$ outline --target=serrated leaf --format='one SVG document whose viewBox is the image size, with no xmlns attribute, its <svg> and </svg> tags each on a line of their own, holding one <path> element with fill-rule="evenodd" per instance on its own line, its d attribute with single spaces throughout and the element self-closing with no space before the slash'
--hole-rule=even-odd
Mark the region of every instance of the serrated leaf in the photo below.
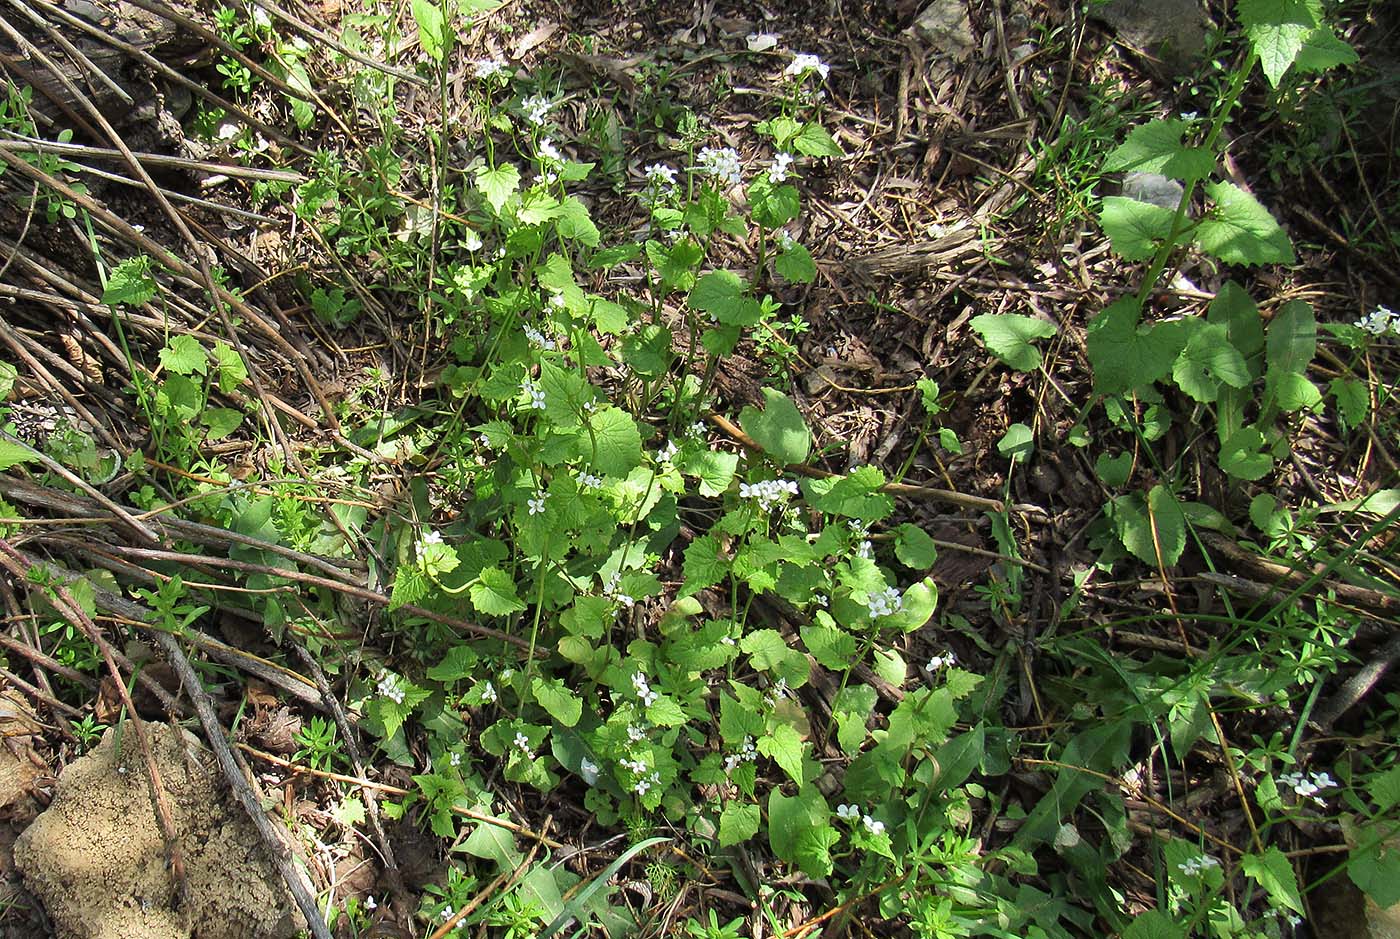
<svg viewBox="0 0 1400 939">
<path fill-rule="evenodd" d="M 738 844 L 751 838 L 758 832 L 761 818 L 760 807 L 755 804 L 730 801 L 721 812 L 718 836 L 719 845 L 723 848 Z"/>
<path fill-rule="evenodd" d="M 182 375 L 205 374 L 208 366 L 208 355 L 196 339 L 188 335 L 172 336 L 167 346 L 160 351 L 159 356 L 162 367 L 167 371 Z"/>
<path fill-rule="evenodd" d="M 1273 469 L 1273 458 L 1266 452 L 1262 452 L 1265 442 L 1262 434 L 1255 427 L 1244 427 L 1232 434 L 1222 445 L 1219 459 L 1220 467 L 1227 475 L 1249 481 L 1255 481 L 1268 474 Z"/>
<path fill-rule="evenodd" d="M 911 569 L 925 571 L 932 567 L 937 558 L 937 548 L 933 538 L 922 528 L 911 523 L 904 523 L 894 529 L 895 541 L 895 554 L 899 561 Z"/>
<path fill-rule="evenodd" d="M 1049 841 L 1059 829 L 1061 822 L 1088 793 L 1102 787 L 1099 777 L 1079 771 L 1081 767 L 1100 773 L 1110 772 L 1122 764 L 1127 755 L 1133 724 L 1129 719 L 1113 719 L 1098 722 L 1072 738 L 1057 761 L 1060 765 L 1054 784 L 1029 813 L 1013 840 L 1016 845 L 1027 849 Z"/>
<path fill-rule="evenodd" d="M 1103 172 L 1135 171 L 1156 173 L 1183 181 L 1208 177 L 1214 168 L 1215 156 L 1204 148 L 1184 146 L 1182 139 L 1189 125 L 1180 119 L 1155 120 L 1132 130 L 1123 143 L 1110 153 L 1103 166 Z"/>
<path fill-rule="evenodd" d="M 1257 306 L 1244 288 L 1232 281 L 1227 281 L 1220 289 L 1210 303 L 1207 314 L 1207 322 L 1226 326 L 1228 343 L 1238 350 L 1248 366 L 1265 348 L 1265 336 L 1263 324 Z M 1253 361 L 1250 375 L 1257 378 L 1262 372 L 1261 363 Z"/>
<path fill-rule="evenodd" d="M 589 419 L 594 447 L 590 465 L 603 474 L 615 476 L 625 476 L 641 462 L 641 435 L 635 421 L 625 412 L 613 406 L 609 406 L 596 410 Z"/>
<path fill-rule="evenodd" d="M 776 787 L 769 795 L 768 809 L 770 846 L 776 856 L 791 863 L 795 863 L 808 875 L 814 877 L 826 877 L 832 872 L 832 863 L 827 849 L 836 842 L 836 833 L 829 824 L 830 809 L 826 801 L 814 786 L 803 786 L 795 796 L 785 796 Z"/>
<path fill-rule="evenodd" d="M 805 461 L 810 451 L 811 434 L 799 410 L 792 400 L 782 393 L 770 388 L 762 388 L 766 403 L 762 411 L 749 406 L 742 409 L 740 419 L 741 428 L 775 459 L 788 464 L 797 464 Z"/>
<path fill-rule="evenodd" d="M 1294 66 L 1301 72 L 1323 72 L 1339 65 L 1356 63 L 1360 58 L 1350 45 L 1338 37 L 1328 25 L 1324 24 L 1314 29 L 1305 39 L 1294 61 Z"/>
<path fill-rule="evenodd" d="M 207 428 L 207 440 L 214 441 L 222 439 L 233 433 L 241 424 L 244 416 L 242 412 L 231 408 L 216 407 L 206 409 L 200 417 Z"/>
<path fill-rule="evenodd" d="M 1286 264 L 1294 262 L 1294 254 L 1290 240 L 1271 213 L 1251 195 L 1232 183 L 1219 181 L 1206 184 L 1204 188 L 1214 203 L 1212 210 L 1199 222 L 1195 232 L 1196 243 L 1204 251 L 1228 263 L 1246 265 L 1256 265 L 1272 263 Z"/>
<path fill-rule="evenodd" d="M 684 473 L 696 476 L 699 480 L 699 489 L 701 496 L 714 497 L 727 490 L 735 476 L 738 463 L 738 455 L 724 451 L 704 450 L 682 458 L 681 468 Z"/>
<path fill-rule="evenodd" d="M 1380 907 L 1387 909 L 1400 902 L 1400 846 L 1385 842 L 1378 844 L 1369 844 L 1364 848 L 1353 852 L 1347 865 L 1347 873 L 1352 882 Z M 1375 838 L 1370 833 L 1362 832 L 1362 837 Z"/>
<path fill-rule="evenodd" d="M 1321 6 L 1319 0 L 1238 0 L 1237 12 L 1269 82 L 1276 88 L 1302 48 L 1304 41 L 1320 24 Z"/>
<path fill-rule="evenodd" d="M 245 363 L 237 351 L 227 343 L 218 340 L 210 351 L 216 373 L 218 386 L 221 392 L 228 393 L 248 379 L 248 371 Z"/>
<path fill-rule="evenodd" d="M 1276 846 L 1271 845 L 1260 855 L 1246 853 L 1241 862 L 1242 871 L 1261 886 L 1276 905 L 1283 905 L 1300 914 L 1304 912 L 1295 871 L 1287 856 Z"/>
<path fill-rule="evenodd" d="M 596 247 L 600 244 L 601 235 L 586 206 L 577 197 L 569 196 L 561 201 L 555 212 L 555 228 L 560 237 L 567 240 L 577 241 L 589 247 Z"/>
<path fill-rule="evenodd" d="M 500 870 L 509 871 L 515 869 L 519 864 L 523 856 L 516 846 L 514 836 L 503 827 L 480 821 L 459 848 L 472 856 L 495 862 Z"/>
<path fill-rule="evenodd" d="M 845 154 L 829 133 L 816 122 L 807 122 L 791 140 L 792 148 L 802 154 L 815 157 L 839 157 Z"/>
<path fill-rule="evenodd" d="M 800 631 L 804 645 L 820 665 L 833 671 L 844 672 L 851 668 L 855 663 L 858 647 L 855 638 L 842 630 L 833 627 L 814 624 L 803 625 Z"/>
<path fill-rule="evenodd" d="M 1250 376 L 1242 354 L 1230 344 L 1227 327 L 1217 324 L 1198 324 L 1179 355 L 1173 369 L 1173 378 L 1182 390 L 1197 401 L 1212 402 L 1216 399 L 1221 382 L 1237 389 L 1249 384 Z"/>
<path fill-rule="evenodd" d="M 722 553 L 718 539 L 709 534 L 696 539 L 685 549 L 683 569 L 684 582 L 679 593 L 680 597 L 692 596 L 704 588 L 721 582 L 729 571 L 730 562 Z"/>
<path fill-rule="evenodd" d="M 520 188 L 520 174 L 514 165 L 505 162 L 493 169 L 483 167 L 476 171 L 476 187 L 498 215 L 510 196 Z"/>
<path fill-rule="evenodd" d="M 559 679 L 547 679 L 537 675 L 532 680 L 531 690 L 536 701 L 551 717 L 564 727 L 574 727 L 578 722 L 582 713 L 582 700 Z"/>
<path fill-rule="evenodd" d="M 815 278 L 817 269 L 810 253 L 805 246 L 795 243 L 783 250 L 774 261 L 774 267 L 778 274 L 794 283 L 811 283 Z"/>
<path fill-rule="evenodd" d="M 799 732 L 789 724 L 780 723 L 772 730 L 771 734 L 760 737 L 757 743 L 757 748 L 760 753 L 774 760 L 798 786 L 803 786 L 804 780 L 803 755 L 805 751 L 805 744 Z"/>
<path fill-rule="evenodd" d="M 1174 210 L 1122 196 L 1108 196 L 1103 199 L 1100 214 L 1100 222 L 1114 251 L 1125 260 L 1134 261 L 1146 260 L 1154 255 L 1160 243 L 1170 235 L 1176 215 Z"/>
<path fill-rule="evenodd" d="M 1370 398 L 1367 384 L 1358 380 L 1340 377 L 1330 383 L 1329 390 L 1335 398 L 1339 417 L 1343 430 L 1359 426 L 1365 422 L 1370 410 Z"/>
<path fill-rule="evenodd" d="M 1147 387 L 1170 372 L 1176 357 L 1185 343 L 1179 328 L 1166 328 L 1171 324 L 1139 325 L 1140 310 L 1134 297 L 1124 296 L 1094 317 L 1088 325 L 1086 340 L 1089 359 L 1094 371 L 1095 390 L 1107 394 L 1116 394 Z"/>
<path fill-rule="evenodd" d="M 757 323 L 761 315 L 761 308 L 755 300 L 747 295 L 747 284 L 734 273 L 724 270 L 708 272 L 697 280 L 688 297 L 688 303 L 693 309 L 710 314 L 720 323 L 738 326 L 751 326 Z"/>
<path fill-rule="evenodd" d="M 22 463 L 37 462 L 37 455 L 32 449 L 22 444 L 5 440 L 0 440 L 0 471 L 7 470 L 14 466 Z"/>
<path fill-rule="evenodd" d="M 1137 494 L 1115 498 L 1111 503 L 1113 520 L 1121 541 L 1132 554 L 1146 563 L 1158 566 L 1158 552 L 1160 548 L 1161 567 L 1175 565 L 1185 547 L 1185 518 L 1182 508 L 1168 488 L 1160 484 L 1152 489 L 1145 500 Z"/>
<path fill-rule="evenodd" d="M 150 260 L 141 254 L 123 261 L 110 272 L 102 297 L 102 303 L 109 306 L 124 305 L 139 306 L 153 299 L 157 290 L 157 284 L 150 272 Z"/>
<path fill-rule="evenodd" d="M 473 606 L 480 612 L 486 615 L 506 615 L 523 610 L 527 607 L 517 594 L 515 583 L 509 574 L 499 568 L 492 566 L 482 570 L 478 576 L 478 582 L 471 586 L 469 593 Z"/>
<path fill-rule="evenodd" d="M 478 656 L 472 648 L 464 643 L 453 645 L 441 660 L 430 667 L 426 673 L 427 678 L 447 684 L 468 677 L 472 674 L 478 661 Z"/>
<path fill-rule="evenodd" d="M 1048 338 L 1056 333 L 1055 325 L 1039 318 L 1013 313 L 1003 314 L 981 314 L 971 320 L 970 325 L 981 337 L 986 348 L 1005 364 L 1018 371 L 1027 372 L 1034 370 L 1040 366 L 1042 359 L 1040 351 L 1032 344 L 1034 340 Z"/>
</svg>

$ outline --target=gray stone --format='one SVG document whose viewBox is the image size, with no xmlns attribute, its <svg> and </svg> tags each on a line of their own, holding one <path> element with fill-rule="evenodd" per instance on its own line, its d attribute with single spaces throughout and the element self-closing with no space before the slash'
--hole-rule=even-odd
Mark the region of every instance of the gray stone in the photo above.
<svg viewBox="0 0 1400 939">
<path fill-rule="evenodd" d="M 1182 74 L 1190 71 L 1204 51 L 1206 31 L 1203 15 L 1198 0 L 1104 0 L 1097 2 L 1090 1 L 1089 15 L 1109 25 L 1124 42 L 1155 57 L 1173 74 Z"/>
</svg>

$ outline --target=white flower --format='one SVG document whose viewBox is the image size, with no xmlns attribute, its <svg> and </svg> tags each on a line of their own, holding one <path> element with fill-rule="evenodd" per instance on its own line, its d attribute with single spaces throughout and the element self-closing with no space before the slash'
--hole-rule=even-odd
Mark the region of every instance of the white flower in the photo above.
<svg viewBox="0 0 1400 939">
<path fill-rule="evenodd" d="M 406 697 L 406 689 L 398 676 L 386 671 L 379 681 L 377 687 L 379 694 L 399 705 L 403 704 Z"/>
<path fill-rule="evenodd" d="M 732 772 L 739 764 L 746 762 L 755 762 L 757 758 L 757 752 L 753 737 L 746 735 L 738 752 L 727 756 L 725 760 L 725 770 L 727 774 Z"/>
<path fill-rule="evenodd" d="M 732 148 L 717 148 L 705 147 L 700 152 L 697 159 L 698 167 L 709 176 L 731 186 L 738 185 L 742 178 L 742 166 L 740 158 L 736 150 Z"/>
<path fill-rule="evenodd" d="M 519 749 L 530 759 L 534 758 L 529 739 L 523 732 L 517 732 L 513 742 L 515 747 Z"/>
<path fill-rule="evenodd" d="M 703 440 L 707 433 L 707 426 L 704 421 L 697 421 L 690 426 L 689 431 L 689 435 L 696 438 Z"/>
<path fill-rule="evenodd" d="M 591 414 L 597 411 L 600 405 L 598 401 L 594 400 L 585 401 L 582 406 L 584 411 Z"/>
<path fill-rule="evenodd" d="M 577 482 L 582 489 L 596 490 L 602 487 L 603 481 L 600 476 L 581 471 L 576 477 Z"/>
<path fill-rule="evenodd" d="M 956 659 L 954 653 L 950 651 L 945 655 L 936 655 L 931 658 L 925 667 L 927 671 L 935 673 L 946 667 L 951 667 L 956 665 Z"/>
<path fill-rule="evenodd" d="M 636 743 L 641 741 L 646 738 L 646 733 L 644 729 L 638 725 L 634 724 L 629 724 L 627 728 L 627 734 L 630 743 Z"/>
<path fill-rule="evenodd" d="M 528 341 L 534 346 L 544 351 L 555 351 L 557 348 L 557 344 L 554 340 L 547 337 L 539 330 L 528 324 L 523 326 L 523 331 Z"/>
<path fill-rule="evenodd" d="M 838 817 L 845 819 L 855 819 L 860 817 L 862 813 L 859 807 L 853 804 L 840 804 L 836 810 Z"/>
<path fill-rule="evenodd" d="M 857 556 L 864 559 L 872 559 L 874 554 L 873 549 L 873 543 L 869 540 L 863 540 L 858 545 L 856 551 Z"/>
<path fill-rule="evenodd" d="M 870 619 L 892 615 L 902 610 L 902 597 L 899 591 L 892 587 L 888 587 L 877 593 L 870 595 L 867 604 Z"/>
<path fill-rule="evenodd" d="M 1291 788 L 1299 797 L 1308 799 L 1320 805 L 1326 801 L 1318 794 L 1324 789 L 1337 787 L 1337 783 L 1327 772 L 1313 773 L 1306 778 L 1301 772 L 1294 771 L 1280 776 L 1276 783 L 1282 788 Z"/>
<path fill-rule="evenodd" d="M 608 579 L 603 588 L 604 596 L 617 600 L 625 607 L 630 608 L 634 606 L 635 600 L 630 596 L 619 592 L 621 572 L 616 570 Z"/>
<path fill-rule="evenodd" d="M 533 381 L 528 378 L 522 381 L 521 388 L 522 392 L 530 398 L 529 408 L 543 410 L 547 408 L 545 393 L 535 385 Z"/>
<path fill-rule="evenodd" d="M 776 156 L 768 171 L 768 177 L 771 183 L 779 183 L 785 181 L 789 175 L 789 170 L 794 159 L 792 154 L 785 152 L 779 152 Z"/>
<path fill-rule="evenodd" d="M 483 433 L 478 436 L 478 444 L 481 448 L 489 451 L 493 448 L 489 436 Z"/>
<path fill-rule="evenodd" d="M 473 74 L 476 79 L 486 80 L 503 74 L 507 67 L 505 61 L 499 58 L 492 58 L 475 62 L 473 68 Z"/>
<path fill-rule="evenodd" d="M 373 895 L 367 895 L 364 905 L 365 909 L 372 911 L 378 908 L 378 905 Z"/>
<path fill-rule="evenodd" d="M 659 698 L 659 694 L 651 689 L 647 679 L 640 671 L 631 676 L 633 686 L 644 707 L 650 707 Z M 633 737 L 633 727 L 629 724 L 628 732 L 634 743 L 641 737 Z"/>
<path fill-rule="evenodd" d="M 483 245 L 482 238 L 474 231 L 469 230 L 463 238 L 463 247 L 470 252 L 475 252 L 481 249 Z"/>
<path fill-rule="evenodd" d="M 677 186 L 676 182 L 677 171 L 674 167 L 661 163 L 655 163 L 646 167 L 644 171 L 648 185 L 658 195 L 675 193 Z"/>
<path fill-rule="evenodd" d="M 599 766 L 589 758 L 585 757 L 580 760 L 580 775 L 588 785 L 592 786 L 597 782 L 599 770 Z"/>
<path fill-rule="evenodd" d="M 798 494 L 798 486 L 794 480 L 773 479 L 752 483 L 741 483 L 739 489 L 740 498 L 758 501 L 760 511 L 768 511 L 776 504 Z"/>
<path fill-rule="evenodd" d="M 1199 113 L 1196 111 L 1187 111 L 1180 114 L 1181 119 L 1188 122 L 1195 122 L 1199 117 Z"/>
<path fill-rule="evenodd" d="M 543 124 L 545 117 L 553 106 L 553 102 L 547 97 L 542 95 L 535 95 L 522 100 L 521 107 L 525 114 L 526 119 L 531 123 L 537 125 Z"/>
<path fill-rule="evenodd" d="M 788 232 L 784 230 L 780 230 L 777 234 L 776 238 L 781 249 L 786 252 L 791 252 L 796 245 L 796 242 Z"/>
<path fill-rule="evenodd" d="M 547 493 L 541 492 L 535 497 L 527 499 L 528 514 L 532 516 L 546 512 L 545 511 Z"/>
<path fill-rule="evenodd" d="M 784 75 L 801 79 L 811 72 L 817 73 L 822 81 L 826 80 L 830 69 L 818 56 L 810 54 L 800 53 L 794 55 L 793 59 L 784 70 Z"/>
<path fill-rule="evenodd" d="M 558 173 L 552 169 L 549 169 L 544 172 L 535 175 L 533 181 L 535 185 L 553 185 L 558 179 Z"/>
<path fill-rule="evenodd" d="M 452 906 L 448 905 L 443 908 L 439 915 L 442 920 L 445 921 L 451 919 L 455 912 Z"/>
<path fill-rule="evenodd" d="M 623 760 L 619 761 L 619 765 L 624 769 L 628 770 L 638 775 L 645 774 L 647 769 L 647 764 L 642 759 L 630 760 Z"/>
<path fill-rule="evenodd" d="M 487 681 L 483 683 L 480 697 L 484 703 L 492 703 L 498 701 L 498 694 L 491 681 Z"/>
<path fill-rule="evenodd" d="M 746 36 L 746 44 L 748 51 L 757 53 L 767 51 L 776 47 L 780 38 L 774 33 L 751 33 Z"/>
<path fill-rule="evenodd" d="M 551 139 L 546 137 L 541 139 L 538 144 L 537 149 L 538 154 L 542 159 L 554 162 L 564 162 L 564 158 Z"/>
<path fill-rule="evenodd" d="M 462 757 L 462 753 L 454 751 L 450 754 L 449 763 L 452 767 L 458 767 L 461 765 Z"/>
<path fill-rule="evenodd" d="M 870 815 L 862 815 L 862 823 L 871 835 L 877 835 L 883 833 L 885 829 L 884 823 L 871 817 Z"/>
<path fill-rule="evenodd" d="M 437 530 L 431 530 L 424 534 L 419 544 L 421 548 L 425 548 L 431 545 L 439 545 L 443 543 L 442 535 Z"/>
<path fill-rule="evenodd" d="M 668 440 L 664 447 L 659 450 L 657 454 L 657 460 L 661 463 L 670 463 L 678 453 L 678 448 L 674 441 Z"/>
<path fill-rule="evenodd" d="M 1400 317 L 1387 307 L 1382 305 L 1367 316 L 1356 321 L 1354 325 L 1375 335 L 1379 336 L 1388 333 L 1400 334 Z"/>
<path fill-rule="evenodd" d="M 549 306 L 557 310 L 564 310 L 567 305 L 567 299 L 561 291 L 550 295 L 548 302 Z"/>
<path fill-rule="evenodd" d="M 1219 861 L 1211 856 L 1203 854 L 1191 857 L 1178 865 L 1178 869 L 1183 873 L 1189 876 L 1194 876 L 1208 869 L 1219 866 Z"/>
</svg>

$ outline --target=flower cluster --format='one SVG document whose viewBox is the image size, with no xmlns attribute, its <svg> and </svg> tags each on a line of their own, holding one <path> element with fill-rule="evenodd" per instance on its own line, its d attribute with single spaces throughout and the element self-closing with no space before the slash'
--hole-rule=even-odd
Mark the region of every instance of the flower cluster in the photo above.
<svg viewBox="0 0 1400 939">
<path fill-rule="evenodd" d="M 655 703 L 659 696 L 659 694 L 650 688 L 647 678 L 642 672 L 638 671 L 632 677 L 631 681 L 637 695 L 641 700 L 644 707 L 648 707 Z"/>
<path fill-rule="evenodd" d="M 404 703 L 407 690 L 399 676 L 387 671 L 378 681 L 377 688 L 379 694 L 399 705 Z"/>
<path fill-rule="evenodd" d="M 781 183 L 788 179 L 791 165 L 794 159 L 792 154 L 785 152 L 779 152 L 768 169 L 768 178 L 771 183 Z"/>
<path fill-rule="evenodd" d="M 752 736 L 745 736 L 739 752 L 725 757 L 724 766 L 726 774 L 732 773 L 735 768 L 745 762 L 755 762 L 757 757 L 755 742 Z"/>
<path fill-rule="evenodd" d="M 1374 335 L 1380 336 L 1389 333 L 1400 335 L 1400 317 L 1387 307 L 1382 305 L 1376 308 L 1371 314 L 1356 321 L 1354 325 Z"/>
<path fill-rule="evenodd" d="M 698 167 L 709 176 L 731 186 L 738 185 L 742 179 L 742 165 L 738 152 L 733 148 L 718 148 L 704 147 L 700 152 L 697 159 Z"/>
<path fill-rule="evenodd" d="M 798 53 L 784 70 L 784 75 L 801 79 L 805 78 L 809 73 L 816 73 L 823 82 L 828 76 L 830 67 L 817 56 L 812 54 Z"/>
<path fill-rule="evenodd" d="M 873 835 L 878 835 L 886 829 L 883 822 L 874 818 L 870 815 L 862 812 L 861 808 L 853 804 L 842 804 L 837 807 L 836 813 L 840 818 L 853 821 L 859 819 L 869 833 Z"/>
<path fill-rule="evenodd" d="M 902 596 L 896 588 L 887 587 L 882 591 L 870 595 L 867 604 L 870 619 L 874 619 L 895 614 L 902 610 Z"/>
<path fill-rule="evenodd" d="M 527 378 L 521 382 L 521 391 L 530 398 L 529 408 L 543 410 L 547 408 L 545 393 L 531 380 Z"/>
<path fill-rule="evenodd" d="M 1201 854 L 1189 858 L 1178 865 L 1178 869 L 1188 876 L 1195 876 L 1211 868 L 1219 867 L 1219 861 L 1210 855 Z"/>
<path fill-rule="evenodd" d="M 534 755 L 529 738 L 522 732 L 517 732 L 513 742 L 515 747 L 522 751 L 526 758 L 532 760 L 534 759 Z"/>
<path fill-rule="evenodd" d="M 586 472 L 581 472 L 576 476 L 576 480 L 581 489 L 597 490 L 602 487 L 603 481 L 600 476 Z"/>
<path fill-rule="evenodd" d="M 1296 771 L 1281 775 L 1277 781 L 1280 788 L 1290 788 L 1301 798 L 1309 799 L 1318 804 L 1323 804 L 1324 800 L 1319 794 L 1320 790 L 1337 787 L 1337 783 L 1327 772 L 1313 773 L 1308 776 Z"/>
<path fill-rule="evenodd" d="M 678 448 L 674 441 L 668 440 L 664 446 L 657 451 L 657 463 L 670 464 L 678 453 Z"/>
<path fill-rule="evenodd" d="M 739 489 L 740 498 L 756 500 L 761 511 L 768 511 L 776 504 L 798 494 L 798 486 L 794 480 L 772 479 L 753 483 L 741 483 Z"/>
<path fill-rule="evenodd" d="M 472 69 L 474 77 L 480 80 L 487 80 L 504 74 L 507 67 L 506 62 L 499 58 L 493 58 L 476 61 Z"/>
<path fill-rule="evenodd" d="M 553 102 L 547 97 L 542 95 L 535 95 L 522 100 L 521 107 L 527 120 L 534 125 L 542 125 L 548 113 L 553 106 Z"/>
<path fill-rule="evenodd" d="M 932 673 L 936 673 L 942 669 L 952 667 L 957 664 L 955 654 L 950 650 L 944 655 L 936 655 L 931 658 L 925 666 L 926 670 Z"/>
<path fill-rule="evenodd" d="M 655 786 L 659 786 L 661 779 L 659 772 L 654 771 L 648 776 L 642 777 L 637 780 L 633 787 L 633 791 L 639 796 L 644 796 L 651 787 Z"/>
<path fill-rule="evenodd" d="M 540 140 L 537 145 L 537 153 L 541 160 L 548 161 L 554 163 L 560 163 L 564 162 L 564 157 L 550 138 L 546 137 Z"/>
<path fill-rule="evenodd" d="M 655 163 L 646 167 L 645 174 L 648 186 L 654 199 L 659 200 L 674 194 L 677 188 L 676 180 L 678 172 L 675 168 L 663 163 Z"/>
<path fill-rule="evenodd" d="M 792 251 L 796 245 L 796 242 L 792 235 L 785 230 L 780 229 L 776 234 L 776 239 L 781 249 L 786 252 Z"/>
<path fill-rule="evenodd" d="M 631 608 L 635 603 L 635 599 L 628 595 L 619 592 L 621 576 L 621 571 L 615 571 L 610 576 L 603 588 L 604 596 L 616 600 L 626 607 Z"/>
<path fill-rule="evenodd" d="M 555 351 L 557 348 L 557 343 L 552 339 L 543 334 L 541 331 L 530 325 L 527 324 L 523 326 L 523 331 L 531 344 L 542 351 Z"/>
</svg>

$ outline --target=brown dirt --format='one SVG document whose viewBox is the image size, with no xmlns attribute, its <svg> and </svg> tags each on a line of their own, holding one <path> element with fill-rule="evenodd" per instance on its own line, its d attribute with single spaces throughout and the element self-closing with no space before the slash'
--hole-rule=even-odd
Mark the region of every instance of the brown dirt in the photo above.
<svg viewBox="0 0 1400 939">
<path fill-rule="evenodd" d="M 213 758 L 190 734 L 182 742 L 170 728 L 149 725 L 158 766 L 173 808 L 174 822 L 187 873 L 188 899 L 177 905 L 177 886 L 167 865 L 140 755 L 129 732 L 118 747 L 115 731 L 108 730 L 97 748 L 63 769 L 52 805 L 21 835 L 14 848 L 15 861 L 29 890 L 44 903 L 59 939 L 278 939 L 294 935 L 300 922 L 248 819 L 215 783 Z"/>
</svg>

